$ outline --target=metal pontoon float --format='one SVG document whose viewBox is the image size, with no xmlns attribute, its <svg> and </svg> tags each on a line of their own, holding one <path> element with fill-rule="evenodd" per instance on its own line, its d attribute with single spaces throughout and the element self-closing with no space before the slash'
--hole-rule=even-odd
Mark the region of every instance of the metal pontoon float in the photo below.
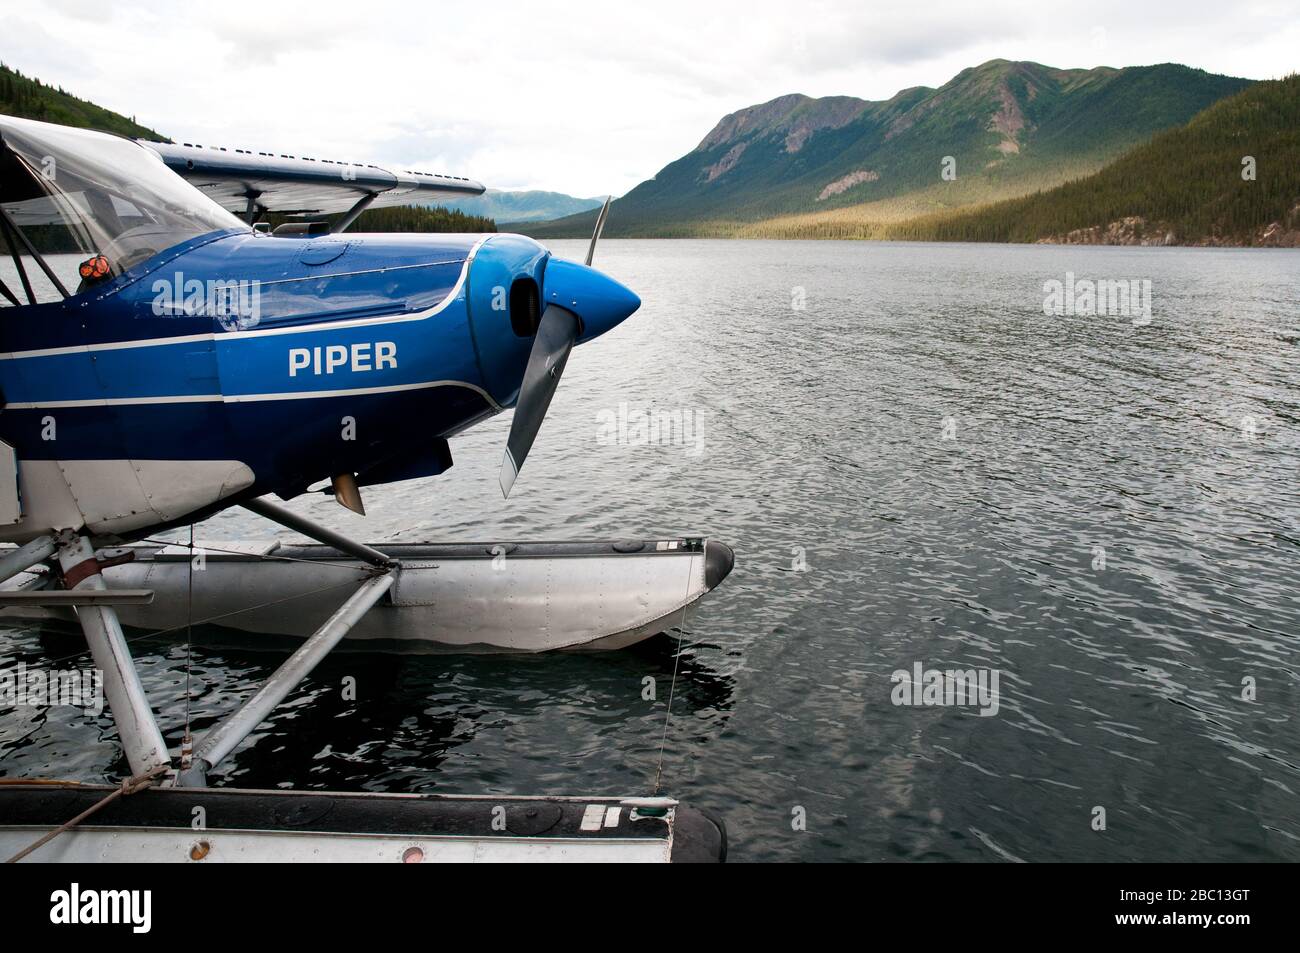
<svg viewBox="0 0 1300 953">
<path fill-rule="evenodd" d="M 402 565 L 389 592 L 348 630 L 346 639 L 409 652 L 538 652 L 556 650 L 603 650 L 623 648 L 672 626 L 683 611 L 723 581 L 735 560 L 730 549 L 718 541 L 688 537 L 656 540 L 374 545 Z M 197 542 L 204 569 L 192 573 L 188 546 L 141 545 L 103 550 L 97 556 L 123 626 L 162 631 L 205 620 L 246 633 L 303 638 L 318 628 L 372 570 L 370 565 L 329 546 L 270 543 Z M 0 591 L 0 617 L 49 618 L 76 622 L 69 594 L 50 588 L 58 580 L 50 573 L 25 572 Z"/>
<path fill-rule="evenodd" d="M 710 815 L 665 798 L 533 798 L 172 788 L 154 788 L 118 799 L 72 829 L 62 833 L 23 858 L 35 862 L 689 862 L 716 862 L 726 858 L 726 838 L 724 825 Z M 112 792 L 114 787 L 99 785 L 19 785 L 0 784 L 0 859 L 10 857 Z M 204 829 L 194 830 L 196 811 L 204 816 Z"/>
<path fill-rule="evenodd" d="M 86 637 L 133 776 L 120 788 L 64 783 L 0 782 L 0 854 L 20 853 L 37 860 L 633 860 L 724 859 L 727 841 L 722 823 L 667 798 L 466 797 L 236 790 L 207 787 L 207 773 L 237 748 L 343 638 L 460 650 L 517 651 L 622 647 L 662 630 L 730 572 L 735 557 L 727 546 L 698 537 L 601 543 L 412 544 L 377 547 L 360 544 L 261 498 L 244 506 L 317 540 L 318 545 L 215 546 L 203 552 L 200 570 L 190 546 L 155 545 L 97 548 L 90 537 L 70 531 L 37 538 L 0 556 L 0 609 L 7 614 L 74 617 Z M 131 657 L 121 623 L 165 629 L 207 620 L 266 634 L 306 636 L 305 640 L 238 709 L 183 750 L 174 766 Z M 193 811 L 201 807 L 207 817 L 202 831 L 193 830 Z"/>
</svg>

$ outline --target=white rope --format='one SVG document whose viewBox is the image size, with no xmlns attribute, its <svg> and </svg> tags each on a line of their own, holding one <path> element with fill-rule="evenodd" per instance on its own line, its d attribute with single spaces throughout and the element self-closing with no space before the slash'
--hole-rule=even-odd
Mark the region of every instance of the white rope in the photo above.
<svg viewBox="0 0 1300 953">
<path fill-rule="evenodd" d="M 678 645 L 678 650 L 675 656 L 673 671 L 663 728 L 653 794 L 658 795 L 661 786 L 667 735 L 672 715 L 672 708 L 681 655 L 692 643 Z M 690 590 L 694 559 L 688 559 L 687 563 L 688 567 L 686 588 L 682 610 L 682 620 L 679 626 L 684 640 L 687 633 L 686 626 L 690 602 Z M 707 541 L 703 544 L 707 547 Z"/>
</svg>

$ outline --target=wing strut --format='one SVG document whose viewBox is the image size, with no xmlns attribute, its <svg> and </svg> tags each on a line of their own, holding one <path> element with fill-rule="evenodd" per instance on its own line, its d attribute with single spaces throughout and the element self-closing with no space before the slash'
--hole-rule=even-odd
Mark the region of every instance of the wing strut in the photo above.
<svg viewBox="0 0 1300 953">
<path fill-rule="evenodd" d="M 263 193 L 259 191 L 250 190 L 246 193 L 247 203 L 245 214 L 246 220 L 250 226 L 255 224 L 265 210 L 256 201 Z"/>
<path fill-rule="evenodd" d="M 371 204 L 378 197 L 378 193 L 371 192 L 362 197 L 344 216 L 340 221 L 331 228 L 331 233 L 341 233 L 353 224 L 356 220 Z"/>
</svg>

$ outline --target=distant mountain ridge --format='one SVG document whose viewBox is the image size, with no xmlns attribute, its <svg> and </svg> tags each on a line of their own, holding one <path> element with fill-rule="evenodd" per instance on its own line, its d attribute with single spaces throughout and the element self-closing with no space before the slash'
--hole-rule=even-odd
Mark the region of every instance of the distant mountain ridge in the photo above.
<svg viewBox="0 0 1300 953">
<path fill-rule="evenodd" d="M 842 96 L 818 98 L 792 94 L 724 116 L 691 152 L 665 167 L 613 204 L 605 234 L 652 236 L 726 234 L 739 226 L 775 217 L 881 203 L 880 214 L 892 220 L 1020 195 L 1088 174 L 1159 131 L 1183 124 L 1207 106 L 1250 85 L 1249 80 L 1216 75 L 1176 64 L 1127 68 L 1059 69 L 1035 63 L 994 60 L 965 70 L 939 88 L 912 87 L 880 102 Z M 538 236 L 589 233 L 595 215 L 586 213 L 529 229 Z M 940 178 L 945 156 L 957 175 L 951 182 Z"/>
<path fill-rule="evenodd" d="M 506 191 L 489 189 L 482 195 L 438 203 L 440 207 L 462 212 L 466 214 L 490 218 L 503 223 L 518 223 L 550 220 L 597 208 L 604 202 L 604 196 L 593 198 L 580 198 L 557 192 L 535 190 L 521 191 Z"/>
</svg>

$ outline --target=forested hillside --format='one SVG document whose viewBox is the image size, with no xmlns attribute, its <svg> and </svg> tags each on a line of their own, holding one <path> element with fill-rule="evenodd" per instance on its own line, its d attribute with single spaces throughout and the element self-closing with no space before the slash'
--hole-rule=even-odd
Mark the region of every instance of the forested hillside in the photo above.
<svg viewBox="0 0 1300 953">
<path fill-rule="evenodd" d="M 969 211 L 929 216 L 884 228 L 881 237 L 950 241 L 1055 241 L 1128 243 L 1293 244 L 1300 210 L 1300 75 L 1278 81 L 1262 82 L 1205 110 L 1184 127 L 1163 133 L 1093 175 L 1041 193 Z"/>
<path fill-rule="evenodd" d="M 58 88 L 45 85 L 40 80 L 28 77 L 0 63 L 0 112 L 9 115 L 129 136 L 160 140 L 165 138 L 155 131 L 129 118 L 78 98 Z"/>
</svg>

